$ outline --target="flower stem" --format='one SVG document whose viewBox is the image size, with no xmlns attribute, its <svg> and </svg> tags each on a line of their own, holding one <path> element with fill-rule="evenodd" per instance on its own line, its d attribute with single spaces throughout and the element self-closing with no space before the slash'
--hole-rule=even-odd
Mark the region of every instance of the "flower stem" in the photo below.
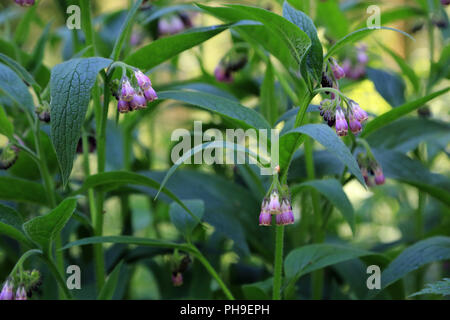
<svg viewBox="0 0 450 320">
<path fill-rule="evenodd" d="M 91 9 L 90 0 L 81 0 L 80 2 L 81 12 L 81 16 L 83 31 L 85 35 L 86 39 L 86 44 L 87 46 L 91 45 L 92 46 L 90 50 L 90 56 L 92 56 L 96 54 L 95 38 L 92 24 Z"/>
<path fill-rule="evenodd" d="M 192 251 L 191 251 L 194 255 L 203 265 L 214 279 L 216 280 L 226 296 L 229 300 L 235 300 L 235 299 L 231 292 L 223 281 L 209 262 L 204 256 L 194 245 L 190 244 Z"/>
<path fill-rule="evenodd" d="M 273 297 L 272 295 L 273 300 L 280 300 L 281 298 L 282 273 L 283 269 L 283 256 L 284 234 L 284 226 L 276 226 L 275 247 L 274 271 L 273 290 Z"/>
</svg>

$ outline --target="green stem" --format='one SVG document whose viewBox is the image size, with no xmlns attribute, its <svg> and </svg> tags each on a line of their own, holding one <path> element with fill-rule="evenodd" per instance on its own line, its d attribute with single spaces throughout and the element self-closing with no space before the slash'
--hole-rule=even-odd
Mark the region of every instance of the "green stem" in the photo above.
<svg viewBox="0 0 450 320">
<path fill-rule="evenodd" d="M 41 257 L 47 264 L 49 268 L 56 280 L 63 295 L 63 298 L 68 299 L 72 299 L 72 295 L 68 289 L 63 277 L 61 275 L 53 261 L 48 257 L 44 255 L 41 255 Z"/>
<path fill-rule="evenodd" d="M 229 300 L 235 300 L 235 299 L 231 292 L 225 284 L 212 266 L 209 262 L 199 250 L 193 245 L 191 245 L 192 252 L 195 256 L 203 265 L 214 279 L 216 280 L 226 296 Z"/>
<path fill-rule="evenodd" d="M 91 9 L 91 1 L 89 0 L 80 0 L 81 16 L 81 20 L 83 31 L 85 35 L 86 41 L 86 46 L 92 45 L 91 49 L 89 49 L 90 55 L 91 56 L 95 55 L 96 53 L 95 39 L 95 35 L 92 24 Z"/>
<path fill-rule="evenodd" d="M 275 252 L 274 267 L 273 293 L 272 297 L 274 301 L 275 300 L 280 300 L 281 298 L 282 273 L 283 269 L 283 256 L 284 234 L 284 226 L 276 226 Z"/>
<path fill-rule="evenodd" d="M 8 278 L 14 278 L 19 268 L 22 268 L 23 263 L 25 262 L 27 258 L 35 254 L 42 254 L 42 251 L 38 249 L 32 249 L 27 251 L 20 257 L 20 258 L 17 262 L 12 270 L 9 275 Z"/>
</svg>

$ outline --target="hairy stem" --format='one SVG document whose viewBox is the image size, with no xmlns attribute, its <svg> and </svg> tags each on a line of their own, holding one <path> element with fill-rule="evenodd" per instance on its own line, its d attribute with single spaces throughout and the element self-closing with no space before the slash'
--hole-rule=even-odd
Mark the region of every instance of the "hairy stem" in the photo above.
<svg viewBox="0 0 450 320">
<path fill-rule="evenodd" d="M 282 273 L 283 271 L 283 257 L 284 235 L 284 226 L 276 226 L 275 247 L 274 271 L 273 290 L 273 294 L 272 296 L 273 300 L 280 300 L 281 298 Z"/>
</svg>

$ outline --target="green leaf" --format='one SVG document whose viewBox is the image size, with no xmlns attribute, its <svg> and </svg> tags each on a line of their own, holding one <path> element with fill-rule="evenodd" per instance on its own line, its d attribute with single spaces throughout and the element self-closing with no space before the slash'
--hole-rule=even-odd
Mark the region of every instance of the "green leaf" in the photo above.
<svg viewBox="0 0 450 320">
<path fill-rule="evenodd" d="M 116 41 L 112 52 L 110 58 L 115 61 L 119 59 L 120 53 L 125 42 L 128 37 L 128 36 L 131 31 L 133 24 L 135 21 L 135 17 L 138 10 L 142 3 L 142 0 L 137 0 L 133 5 L 131 9 L 129 10 L 126 18 L 119 32 L 119 36 Z"/>
<path fill-rule="evenodd" d="M 2 134 L 11 139 L 14 133 L 14 130 L 13 125 L 10 120 L 9 120 L 5 111 L 1 105 L 0 108 L 0 134 Z"/>
<path fill-rule="evenodd" d="M 138 173 L 115 171 L 117 172 L 107 172 L 101 173 L 94 175 L 89 176 L 85 181 L 83 185 L 75 194 L 80 194 L 86 191 L 91 188 L 116 188 L 121 185 L 125 185 L 129 184 L 134 185 L 141 185 L 149 187 L 161 191 L 187 211 L 195 221 L 200 222 L 200 221 L 194 213 L 177 197 L 170 191 L 162 186 L 154 180 L 142 175 L 136 174 Z"/>
<path fill-rule="evenodd" d="M 163 7 L 155 8 L 153 11 L 152 9 L 150 15 L 141 23 L 145 24 L 148 24 L 153 21 L 163 16 L 176 12 L 196 11 L 200 11 L 199 8 L 191 4 L 181 4 L 177 5 L 172 5 L 167 7 Z"/>
<path fill-rule="evenodd" d="M 397 64 L 400 68 L 402 72 L 409 80 L 413 86 L 415 92 L 419 92 L 420 88 L 420 81 L 414 70 L 406 63 L 405 59 L 401 57 L 387 47 L 380 43 L 378 44 L 395 60 Z"/>
<path fill-rule="evenodd" d="M 187 245 L 166 241 L 135 237 L 133 236 L 104 236 L 100 237 L 89 237 L 78 240 L 71 242 L 64 246 L 61 250 L 65 250 L 74 247 L 95 244 L 111 243 L 118 244 L 124 244 L 142 246 L 147 246 L 159 248 L 163 248 L 178 249 L 186 251 L 189 251 L 189 247 Z"/>
<path fill-rule="evenodd" d="M 45 253 L 49 253 L 51 249 L 51 245 L 53 240 L 61 231 L 72 215 L 76 208 L 77 202 L 77 198 L 67 198 L 54 209 L 45 215 L 36 217 L 24 223 L 23 228 L 28 237 L 40 246 Z"/>
<path fill-rule="evenodd" d="M 49 38 L 50 34 L 50 29 L 52 22 L 49 22 L 45 27 L 40 36 L 35 46 L 31 55 L 31 59 L 27 64 L 27 69 L 31 71 L 32 74 L 35 74 L 39 69 L 39 68 L 42 64 L 42 62 L 44 55 L 45 46 Z"/>
<path fill-rule="evenodd" d="M 365 137 L 369 135 L 379 129 L 396 120 L 412 111 L 413 111 L 419 108 L 429 101 L 449 91 L 450 87 L 444 89 L 433 93 L 426 96 L 410 102 L 408 102 L 375 118 L 375 119 L 366 124 L 362 133 L 361 132 L 361 137 Z"/>
<path fill-rule="evenodd" d="M 450 179 L 443 175 L 432 173 L 420 162 L 412 159 L 402 153 L 392 150 L 386 150 L 374 148 L 372 150 L 375 157 L 380 163 L 382 167 L 385 176 L 411 185 L 429 194 L 445 204 L 450 205 Z"/>
<path fill-rule="evenodd" d="M 16 103 L 18 107 L 27 112 L 34 115 L 34 103 L 31 95 L 29 92 L 27 87 L 19 76 L 12 70 L 4 64 L 0 63 L 0 92 L 2 92 L 9 98 Z"/>
<path fill-rule="evenodd" d="M 317 141 L 331 152 L 335 154 L 341 162 L 347 166 L 350 172 L 354 174 L 356 178 L 360 181 L 362 185 L 365 185 L 360 169 L 355 159 L 346 145 L 341 140 L 331 128 L 323 124 L 309 124 L 292 129 L 280 137 L 280 167 L 282 162 L 282 154 L 281 154 L 284 142 L 290 136 L 300 133 L 305 134 Z"/>
<path fill-rule="evenodd" d="M 198 225 L 198 221 L 194 220 L 189 216 L 185 215 L 185 211 L 178 203 L 172 202 L 169 209 L 169 214 L 172 222 L 179 231 L 187 238 L 189 238 L 194 228 Z M 204 206 L 204 201 L 196 199 L 194 200 L 184 200 L 184 204 L 190 209 L 199 220 L 201 220 L 203 216 L 205 207 Z"/>
<path fill-rule="evenodd" d="M 259 113 L 249 108 L 245 107 L 234 101 L 215 95 L 205 93 L 190 91 L 164 91 L 158 93 L 158 99 L 172 99 L 184 102 L 218 114 L 231 121 L 241 128 L 270 129 L 271 127 Z"/>
<path fill-rule="evenodd" d="M 440 261 L 450 259 L 450 237 L 437 236 L 430 238 L 418 242 L 404 250 L 399 256 L 394 259 L 384 271 L 381 276 L 381 291 L 387 287 L 403 277 L 412 271 L 416 270 L 422 266 L 432 262 Z"/>
<path fill-rule="evenodd" d="M 298 185 L 295 185 L 290 188 L 291 192 L 293 195 L 298 192 L 305 187 L 311 187 L 318 191 L 332 203 L 342 214 L 344 218 L 349 224 L 352 230 L 353 234 L 355 233 L 355 219 L 353 207 L 347 196 L 344 191 L 341 184 L 335 179 L 324 179 L 322 180 L 314 180 L 305 182 Z"/>
<path fill-rule="evenodd" d="M 276 100 L 275 91 L 275 79 L 272 65 L 269 60 L 266 67 L 266 72 L 261 88 L 260 97 L 261 95 L 261 112 L 270 125 L 273 125 L 278 117 L 278 105 Z"/>
<path fill-rule="evenodd" d="M 408 296 L 411 297 L 417 296 L 419 295 L 432 294 L 446 296 L 450 296 L 450 278 L 444 278 L 443 280 L 437 281 L 433 283 L 428 283 L 425 288 L 417 292 L 410 295 Z"/>
<path fill-rule="evenodd" d="M 23 17 L 21 18 L 19 23 L 15 30 L 14 35 L 14 42 L 20 47 L 27 39 L 29 34 L 31 22 L 35 18 L 35 14 L 37 6 L 38 5 L 34 5 L 27 9 Z"/>
<path fill-rule="evenodd" d="M 292 56 L 299 66 L 310 45 L 311 47 L 311 42 L 306 34 L 289 21 L 282 17 L 270 11 L 254 7 L 239 5 L 228 5 L 225 7 L 208 7 L 203 5 L 197 4 L 202 9 L 220 18 L 228 21 L 251 20 L 257 21 L 261 23 L 266 27 L 266 31 L 258 35 L 252 31 L 252 35 L 258 36 L 254 39 L 261 43 L 264 43 L 267 50 L 267 43 L 270 43 L 271 52 L 273 55 L 277 48 L 273 45 L 277 42 L 268 42 L 274 39 L 278 42 L 278 51 L 281 46 L 288 48 Z"/>
<path fill-rule="evenodd" d="M 405 153 L 414 149 L 422 142 L 427 141 L 432 141 L 441 137 L 450 137 L 450 124 L 440 121 L 424 118 L 404 117 L 406 118 L 401 118 L 385 126 L 383 130 L 379 130 L 376 134 L 372 134 L 368 136 L 367 141 L 371 146 L 375 146 L 380 149 L 393 149 Z"/>
<path fill-rule="evenodd" d="M 374 83 L 375 87 L 378 92 L 392 107 L 396 107 L 405 103 L 405 99 L 404 94 L 406 86 L 402 78 L 396 74 L 383 70 L 370 68 L 366 68 L 366 73 L 369 79 Z"/>
<path fill-rule="evenodd" d="M 28 202 L 46 206 L 48 205 L 47 194 L 45 190 L 41 184 L 21 179 L 3 176 L 0 176 L 0 199 L 5 200 L 21 202 Z"/>
<path fill-rule="evenodd" d="M 249 284 L 246 284 L 242 286 L 242 290 L 246 299 L 249 300 L 270 300 L 270 291 L 272 288 L 273 278 L 272 278 L 267 279 L 267 280 Z"/>
<path fill-rule="evenodd" d="M 409 18 L 418 17 L 416 18 L 422 17 L 426 15 L 425 11 L 418 8 L 407 6 L 402 6 L 404 7 L 399 7 L 388 10 L 389 9 L 383 9 L 381 16 L 380 14 L 381 25 L 385 25 L 399 20 L 405 20 Z M 363 28 L 367 26 L 367 20 L 366 18 L 359 24 L 358 29 Z"/>
<path fill-rule="evenodd" d="M 2 53 L 0 53 L 0 61 L 2 61 L 21 77 L 24 82 L 29 84 L 33 86 L 36 90 L 37 92 L 41 92 L 41 88 L 39 85 L 34 79 L 32 75 L 29 72 L 13 59 L 6 55 Z"/>
<path fill-rule="evenodd" d="M 98 57 L 93 58 L 75 59 L 59 64 L 52 69 L 51 78 L 51 136 L 61 170 L 64 187 L 67 184 L 72 168 L 78 142 L 81 135 L 81 130 L 85 117 L 90 98 L 90 92 L 96 81 L 98 72 L 111 64 L 112 60 Z"/>
<path fill-rule="evenodd" d="M 305 75 L 304 70 L 307 70 L 314 80 L 315 80 L 320 84 L 322 76 L 323 60 L 323 51 L 322 46 L 318 37 L 316 28 L 313 22 L 307 15 L 302 12 L 291 7 L 286 0 L 283 5 L 283 16 L 290 21 L 299 27 L 303 31 L 307 34 L 311 42 L 311 45 L 307 51 L 306 57 L 302 62 L 302 73 L 305 78 L 307 78 L 306 73 Z M 309 87 L 312 89 L 312 86 Z"/>
<path fill-rule="evenodd" d="M 123 265 L 123 261 L 119 262 L 108 277 L 101 290 L 97 298 L 97 300 L 110 300 L 112 299 L 115 292 L 119 277 L 120 273 L 120 271 Z"/>
<path fill-rule="evenodd" d="M 328 51 L 324 59 L 326 60 L 333 55 L 338 51 L 348 44 L 356 42 L 362 39 L 368 35 L 373 31 L 378 30 L 389 30 L 393 31 L 398 32 L 408 37 L 413 40 L 416 40 L 412 36 L 407 33 L 400 30 L 394 28 L 386 27 L 382 26 L 378 28 L 363 28 L 350 33 L 336 42 Z"/>
<path fill-rule="evenodd" d="M 216 26 L 197 28 L 191 29 L 185 32 L 171 36 L 158 39 L 130 54 L 125 60 L 126 63 L 141 69 L 146 70 L 150 69 L 173 57 L 182 52 L 204 42 L 209 39 L 232 26 L 230 25 L 219 25 L 221 26 Z"/>
<path fill-rule="evenodd" d="M 0 204 L 0 234 L 8 236 L 16 240 L 25 244 L 30 247 L 32 247 L 32 243 L 28 240 L 23 232 L 22 227 L 23 222 L 22 218 L 19 213 L 12 208 Z"/>
<path fill-rule="evenodd" d="M 298 280 L 301 276 L 313 271 L 324 268 L 328 266 L 364 256 L 373 255 L 375 254 L 369 251 L 351 247 L 333 244 L 311 244 L 295 249 L 288 254 L 284 262 L 284 268 L 287 279 L 295 279 L 294 281 Z"/>
</svg>

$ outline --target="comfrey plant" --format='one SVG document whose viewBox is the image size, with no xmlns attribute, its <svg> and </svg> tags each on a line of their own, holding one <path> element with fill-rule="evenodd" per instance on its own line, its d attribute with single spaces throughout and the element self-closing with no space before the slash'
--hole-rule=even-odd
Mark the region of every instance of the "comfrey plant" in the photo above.
<svg viewBox="0 0 450 320">
<path fill-rule="evenodd" d="M 443 112 L 448 91 L 448 56 L 445 1 L 413 1 L 383 10 L 381 23 L 396 22 L 406 13 L 410 19 L 397 25 L 408 28 L 411 21 L 422 24 L 419 46 L 403 31 L 384 26 L 369 27 L 362 2 L 345 1 L 337 16 L 337 1 L 269 1 L 270 10 L 253 6 L 187 3 L 176 1 L 117 1 L 123 8 L 109 12 L 100 0 L 70 0 L 73 14 L 59 1 L 8 1 L 11 10 L 0 21 L 0 299 L 144 299 L 158 297 L 165 299 L 384 299 L 422 296 L 427 280 L 447 278 L 450 241 L 448 160 L 448 116 Z M 383 277 L 379 288 L 369 271 L 378 266 Z M 217 25 L 193 25 L 193 12 L 203 21 L 219 21 Z M 387 60 L 398 64 L 397 72 L 387 69 Z M 55 16 L 53 24 L 41 25 L 48 16 Z M 402 288 L 403 279 L 415 280 Z M 381 35 L 389 31 L 395 41 Z M 427 264 L 433 262 L 433 271 L 428 273 Z M 427 38 L 429 51 L 422 49 Z"/>
</svg>

